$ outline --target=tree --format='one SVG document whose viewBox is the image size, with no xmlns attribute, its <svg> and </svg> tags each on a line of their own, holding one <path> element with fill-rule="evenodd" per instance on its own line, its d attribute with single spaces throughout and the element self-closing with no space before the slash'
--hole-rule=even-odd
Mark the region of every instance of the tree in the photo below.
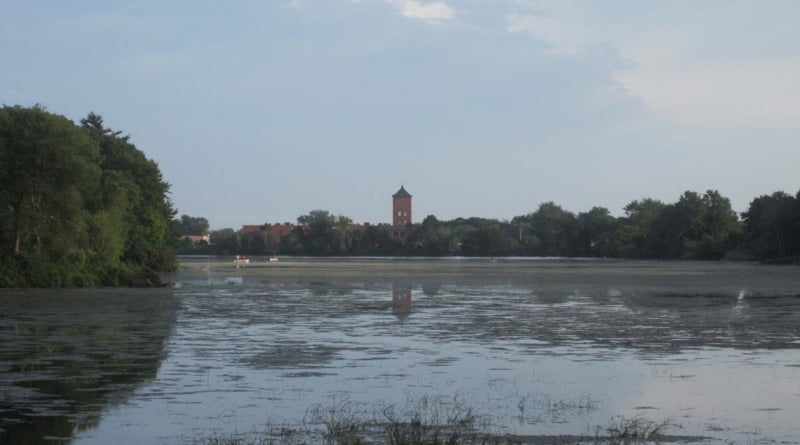
<svg viewBox="0 0 800 445">
<path fill-rule="evenodd" d="M 693 249 L 694 257 L 698 259 L 721 259 L 729 252 L 735 249 L 740 241 L 742 229 L 741 223 L 736 213 L 732 209 L 730 199 L 723 197 L 717 190 L 709 190 L 703 195 L 704 212 L 700 229 L 694 242 L 695 245 Z"/>
<path fill-rule="evenodd" d="M 265 249 L 268 253 L 272 255 L 276 255 L 280 250 L 281 244 L 281 240 L 279 236 L 271 230 L 269 228 L 269 224 L 265 224 L 264 228 L 260 233 Z"/>
<path fill-rule="evenodd" d="M 518 217 L 512 220 L 512 224 L 517 225 L 524 223 L 528 224 L 534 237 L 531 242 L 536 241 L 536 244 L 530 244 L 534 249 L 530 253 L 535 255 L 554 256 L 569 256 L 574 255 L 580 242 L 577 221 L 574 214 L 563 209 L 558 205 L 552 202 L 543 202 L 536 211 L 523 217 Z"/>
<path fill-rule="evenodd" d="M 64 117 L 47 112 L 43 107 L 37 105 L 30 108 L 4 106 L 0 111 L 0 286 L 66 286 L 77 285 L 158 284 L 158 273 L 172 269 L 175 264 L 173 246 L 176 241 L 171 222 L 173 211 L 167 196 L 168 187 L 156 165 L 116 132 L 103 128 L 101 117 L 91 112 L 80 128 Z"/>
<path fill-rule="evenodd" d="M 693 243 L 701 236 L 704 213 L 704 202 L 697 192 L 687 191 L 682 195 L 677 203 L 665 206 L 653 222 L 648 238 L 649 256 L 659 258 L 694 258 Z"/>
<path fill-rule="evenodd" d="M 362 255 L 390 255 L 395 253 L 399 247 L 395 244 L 388 231 L 376 226 L 368 226 L 363 229 L 353 233 L 353 254 Z"/>
<path fill-rule="evenodd" d="M 654 224 L 666 206 L 660 201 L 647 198 L 640 201 L 636 200 L 628 204 L 624 209 L 626 215 L 621 221 L 613 236 L 613 251 L 616 252 L 615 256 L 642 258 L 649 258 L 655 256 L 652 246 L 652 237 Z"/>
<path fill-rule="evenodd" d="M 17 271 L 14 277 L 9 276 L 12 285 L 59 285 L 94 284 L 96 279 L 88 262 L 90 253 L 87 249 L 88 229 L 92 220 L 88 204 L 92 201 L 100 183 L 99 151 L 96 145 L 68 119 L 48 112 L 40 104 L 30 108 L 4 106 L 0 111 L 0 241 L 2 248 L 0 255 L 10 257 L 2 267 Z"/>
<path fill-rule="evenodd" d="M 747 248 L 760 259 L 782 259 L 800 255 L 798 248 L 800 234 L 798 228 L 800 221 L 798 207 L 798 199 L 783 192 L 776 192 L 771 195 L 763 195 L 754 199 L 751 203 L 747 211 L 742 214 L 744 224 L 744 235 Z"/>
<path fill-rule="evenodd" d="M 594 256 L 607 256 L 611 254 L 611 240 L 616 224 L 616 220 L 610 213 L 608 209 L 601 207 L 593 207 L 590 211 L 579 213 L 577 217 L 580 244 L 579 245 L 579 252 L 581 255 Z"/>
<path fill-rule="evenodd" d="M 240 243 L 239 238 L 234 230 L 230 228 L 226 228 L 210 232 L 210 238 L 214 252 L 219 255 L 226 255 L 235 254 L 240 251 Z"/>
<path fill-rule="evenodd" d="M 5 239 L 11 242 L 10 249 L 13 255 L 18 257 L 26 250 L 40 249 L 63 240 L 45 239 L 56 230 L 63 230 L 64 237 L 74 237 L 83 227 L 83 196 L 92 194 L 99 183 L 100 172 L 97 166 L 99 155 L 96 145 L 64 117 L 48 113 L 40 104 L 30 108 L 4 106 L 0 112 L 0 175 L 2 211 L 7 212 L 2 220 L 10 222 L 9 227 L 4 227 Z"/>
<path fill-rule="evenodd" d="M 299 225 L 307 225 L 308 231 L 305 235 L 304 243 L 307 251 L 313 255 L 330 255 L 334 253 L 334 231 L 336 224 L 336 217 L 329 212 L 324 210 L 312 210 L 306 215 L 301 215 L 297 220 Z"/>
<path fill-rule="evenodd" d="M 130 142 L 130 136 L 121 136 L 121 132 L 104 127 L 102 117 L 94 113 L 90 113 L 87 117 L 81 120 L 82 128 L 100 145 L 102 157 L 101 165 L 104 177 L 115 178 L 128 206 L 122 225 L 126 233 L 127 242 L 123 256 L 123 262 L 143 268 L 152 274 L 175 269 L 174 247 L 177 237 L 173 220 L 175 212 L 168 197 L 169 185 L 163 178 L 157 164 L 148 158 Z"/>
<path fill-rule="evenodd" d="M 353 221 L 348 217 L 340 215 L 334 219 L 333 238 L 331 242 L 331 249 L 334 254 L 341 255 L 345 255 L 349 253 L 353 243 Z"/>
<path fill-rule="evenodd" d="M 421 251 L 421 254 L 429 256 L 438 256 L 450 254 L 451 242 L 451 234 L 449 229 L 444 225 L 433 215 L 428 215 L 412 232 L 415 242 Z"/>
<path fill-rule="evenodd" d="M 181 215 L 180 219 L 174 220 L 175 230 L 178 235 L 186 236 L 189 235 L 203 235 L 208 233 L 209 223 L 207 219 L 203 217 L 193 217 L 185 214 Z"/>
</svg>

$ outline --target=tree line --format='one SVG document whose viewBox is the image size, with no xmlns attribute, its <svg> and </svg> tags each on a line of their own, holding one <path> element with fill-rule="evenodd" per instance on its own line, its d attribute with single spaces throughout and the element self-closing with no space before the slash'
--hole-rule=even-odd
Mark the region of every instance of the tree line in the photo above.
<svg viewBox="0 0 800 445">
<path fill-rule="evenodd" d="M 176 236 L 173 221 L 175 212 L 168 197 L 169 185 L 163 178 L 158 166 L 131 143 L 129 136 L 105 127 L 101 116 L 91 112 L 77 125 L 65 117 L 48 112 L 43 106 L 36 105 L 32 107 L 4 106 L 0 110 L 0 287 L 127 285 L 156 285 L 160 283 L 159 274 L 176 268 L 174 250 Z"/>
<path fill-rule="evenodd" d="M 386 226 L 354 226 L 350 218 L 336 215 L 324 210 L 315 210 L 298 218 L 298 223 L 288 235 L 278 237 L 265 223 L 259 232 L 244 232 L 224 229 L 211 232 L 211 244 L 194 245 L 185 241 L 178 252 L 192 253 L 263 255 L 303 255 L 326 256 L 338 255 L 479 256 L 538 256 L 713 260 L 725 259 L 792 262 L 800 260 L 800 192 L 795 196 L 780 192 L 755 198 L 741 216 L 732 210 L 729 199 L 712 189 L 702 194 L 687 190 L 674 204 L 652 199 L 634 200 L 625 207 L 623 217 L 614 217 L 607 208 L 599 207 L 575 214 L 552 202 L 543 203 L 533 212 L 507 220 L 472 217 L 441 221 L 431 214 L 419 224 L 409 225 L 399 236 Z M 195 218 L 184 215 L 186 222 Z"/>
<path fill-rule="evenodd" d="M 354 225 L 350 218 L 318 209 L 300 217 L 291 232 L 278 235 L 265 224 L 260 231 L 245 233 L 227 229 L 212 232 L 211 244 L 179 244 L 180 234 L 200 234 L 209 230 L 206 218 L 183 215 L 179 219 L 168 197 L 169 188 L 156 163 L 134 146 L 128 136 L 104 126 L 102 117 L 91 112 L 77 124 L 38 105 L 32 107 L 4 106 L 0 109 L 0 287 L 126 285 L 159 285 L 159 274 L 176 269 L 175 247 L 183 253 L 280 255 L 568 256 L 677 259 L 752 259 L 796 262 L 800 256 L 800 196 L 779 192 L 755 198 L 741 216 L 732 210 L 728 199 L 711 190 L 701 194 L 687 190 L 674 204 L 651 199 L 635 200 L 626 206 L 624 216 L 616 217 L 600 206 L 575 214 L 550 201 L 541 204 L 534 212 L 507 220 L 464 217 L 442 222 L 431 214 L 419 224 L 409 225 L 398 234 L 384 226 Z"/>
</svg>

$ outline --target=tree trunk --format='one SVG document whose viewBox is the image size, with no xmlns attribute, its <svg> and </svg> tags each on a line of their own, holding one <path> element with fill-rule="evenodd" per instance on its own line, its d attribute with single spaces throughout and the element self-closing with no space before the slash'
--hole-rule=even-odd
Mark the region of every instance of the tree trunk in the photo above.
<svg viewBox="0 0 800 445">
<path fill-rule="evenodd" d="M 20 218 L 19 214 L 20 206 L 19 205 L 15 206 L 10 206 L 10 210 L 12 211 L 13 215 L 13 231 L 14 241 L 13 256 L 17 257 L 20 256 L 20 240 L 21 236 L 20 225 Z"/>
</svg>

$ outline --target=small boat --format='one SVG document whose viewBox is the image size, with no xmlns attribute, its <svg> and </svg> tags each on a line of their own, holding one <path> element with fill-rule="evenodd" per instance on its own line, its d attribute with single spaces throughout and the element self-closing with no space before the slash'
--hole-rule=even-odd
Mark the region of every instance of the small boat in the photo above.
<svg viewBox="0 0 800 445">
<path fill-rule="evenodd" d="M 271 256 L 268 258 L 268 262 L 276 262 L 278 261 L 278 257 L 276 256 Z"/>
<path fill-rule="evenodd" d="M 233 262 L 237 269 L 241 267 L 244 268 L 248 265 L 250 261 L 248 257 L 246 256 L 241 256 L 237 255 Z"/>
</svg>

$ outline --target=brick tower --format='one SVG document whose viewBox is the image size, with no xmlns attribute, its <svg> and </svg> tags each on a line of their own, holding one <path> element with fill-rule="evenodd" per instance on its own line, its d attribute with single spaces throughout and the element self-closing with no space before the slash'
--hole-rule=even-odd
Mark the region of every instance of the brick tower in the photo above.
<svg viewBox="0 0 800 445">
<path fill-rule="evenodd" d="M 393 226 L 405 226 L 412 223 L 412 195 L 407 192 L 402 185 L 399 191 L 392 195 L 393 201 L 393 217 L 392 222 Z"/>
</svg>

